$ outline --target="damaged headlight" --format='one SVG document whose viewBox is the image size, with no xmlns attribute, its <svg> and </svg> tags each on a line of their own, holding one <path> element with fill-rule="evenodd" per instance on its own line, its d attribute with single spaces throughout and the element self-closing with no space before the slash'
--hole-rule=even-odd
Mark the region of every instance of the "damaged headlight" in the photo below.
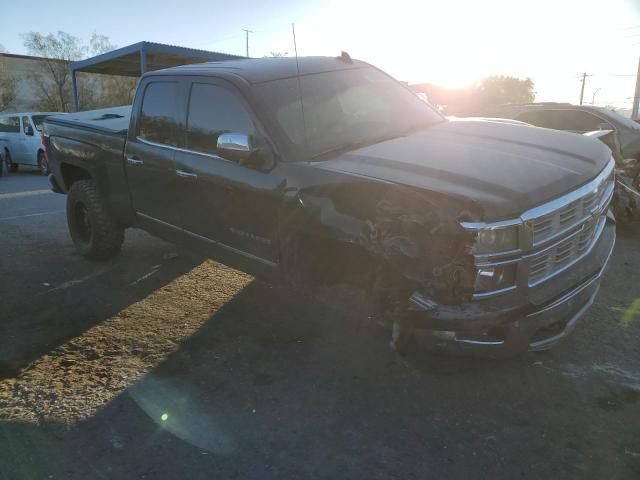
<svg viewBox="0 0 640 480">
<path fill-rule="evenodd" d="M 511 224 L 510 226 L 490 227 L 483 228 L 476 230 L 476 239 L 473 248 L 473 253 L 478 254 L 492 254 L 515 250 L 518 248 L 518 227 Z"/>
<path fill-rule="evenodd" d="M 475 287 L 475 293 L 480 294 L 494 292 L 515 286 L 517 267 L 516 263 L 509 264 L 487 266 L 478 266 Z"/>
<path fill-rule="evenodd" d="M 488 296 L 515 287 L 518 265 L 518 261 L 513 258 L 518 255 L 519 246 L 519 220 L 498 222 L 492 224 L 480 223 L 463 223 L 462 226 L 473 235 L 472 253 L 476 256 L 476 268 L 475 295 Z"/>
</svg>

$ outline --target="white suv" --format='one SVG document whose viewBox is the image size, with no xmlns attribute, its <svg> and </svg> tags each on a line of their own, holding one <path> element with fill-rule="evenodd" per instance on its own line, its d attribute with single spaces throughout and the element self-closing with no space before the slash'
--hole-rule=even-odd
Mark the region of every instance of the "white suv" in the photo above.
<svg viewBox="0 0 640 480">
<path fill-rule="evenodd" d="M 44 175 L 49 173 L 48 164 L 42 143 L 42 127 L 44 119 L 48 116 L 60 114 L 57 112 L 27 112 L 4 115 L 0 116 L 0 151 L 7 167 L 7 171 L 16 172 L 19 165 L 30 165 L 39 167 Z"/>
</svg>

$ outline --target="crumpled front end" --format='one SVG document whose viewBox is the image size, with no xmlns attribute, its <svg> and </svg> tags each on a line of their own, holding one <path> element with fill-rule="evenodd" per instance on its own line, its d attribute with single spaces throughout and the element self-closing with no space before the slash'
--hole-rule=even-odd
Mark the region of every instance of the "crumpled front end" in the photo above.
<svg viewBox="0 0 640 480">
<path fill-rule="evenodd" d="M 614 190 L 614 163 L 612 159 L 607 166 L 593 181 L 562 197 L 523 213 L 519 218 L 490 224 L 462 222 L 463 229 L 475 239 L 470 253 L 449 256 L 451 269 L 444 265 L 441 271 L 448 274 L 450 294 L 445 296 L 433 278 L 418 284 L 422 287 L 411 294 L 408 313 L 401 326 L 406 330 L 423 333 L 435 345 L 447 350 L 480 355 L 501 356 L 531 350 L 549 349 L 567 335 L 593 302 L 615 243 L 615 220 L 609 209 Z M 470 237 L 462 237 L 464 244 Z M 455 250 L 455 241 L 450 246 Z"/>
</svg>

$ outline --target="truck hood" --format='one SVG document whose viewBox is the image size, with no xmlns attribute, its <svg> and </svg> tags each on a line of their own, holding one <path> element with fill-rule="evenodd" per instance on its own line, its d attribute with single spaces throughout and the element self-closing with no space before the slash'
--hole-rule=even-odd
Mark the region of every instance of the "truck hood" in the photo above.
<svg viewBox="0 0 640 480">
<path fill-rule="evenodd" d="M 540 128 L 477 120 L 443 122 L 423 131 L 351 151 L 333 159 L 315 163 L 317 168 L 372 178 L 427 190 L 472 201 L 478 204 L 484 212 L 484 222 L 517 217 L 525 211 L 567 193 L 592 179 L 606 166 L 611 154 L 608 148 L 599 141 L 576 134 Z"/>
</svg>

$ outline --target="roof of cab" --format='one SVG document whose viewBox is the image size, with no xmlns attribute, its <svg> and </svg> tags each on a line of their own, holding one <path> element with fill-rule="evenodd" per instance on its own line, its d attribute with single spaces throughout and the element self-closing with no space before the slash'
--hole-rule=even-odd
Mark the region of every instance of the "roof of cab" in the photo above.
<svg viewBox="0 0 640 480">
<path fill-rule="evenodd" d="M 340 57 L 298 57 L 297 62 L 295 57 L 266 57 L 267 58 L 231 60 L 186 65 L 150 72 L 144 76 L 163 74 L 172 75 L 194 75 L 211 76 L 223 74 L 241 77 L 250 83 L 259 83 L 293 77 L 298 74 L 298 64 L 301 75 L 368 67 L 367 63 L 361 61 L 345 59 Z"/>
</svg>

